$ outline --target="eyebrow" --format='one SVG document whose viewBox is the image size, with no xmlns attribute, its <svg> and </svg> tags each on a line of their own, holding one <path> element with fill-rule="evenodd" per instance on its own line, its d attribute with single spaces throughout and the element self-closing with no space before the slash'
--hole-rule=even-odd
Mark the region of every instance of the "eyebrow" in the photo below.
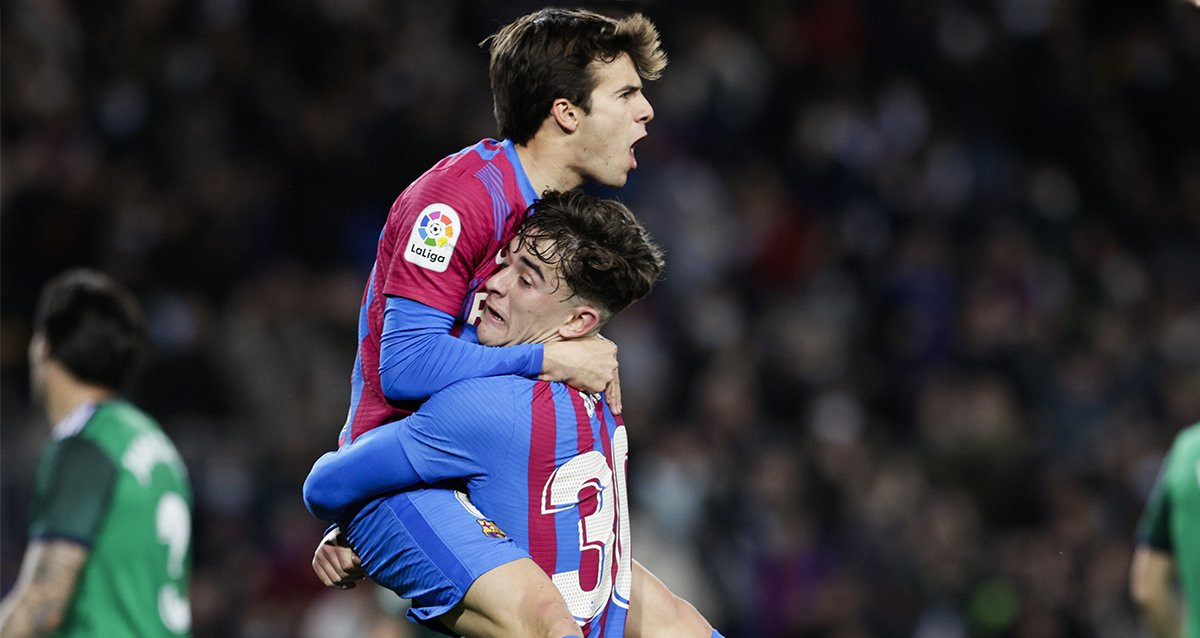
<svg viewBox="0 0 1200 638">
<path fill-rule="evenodd" d="M 638 84 L 628 84 L 615 91 L 618 95 L 633 91 L 639 91 L 643 89 L 642 85 Z"/>
<path fill-rule="evenodd" d="M 522 255 L 518 258 L 525 266 L 534 271 L 544 283 L 546 280 L 545 276 L 540 266 L 526 255 Z"/>
</svg>

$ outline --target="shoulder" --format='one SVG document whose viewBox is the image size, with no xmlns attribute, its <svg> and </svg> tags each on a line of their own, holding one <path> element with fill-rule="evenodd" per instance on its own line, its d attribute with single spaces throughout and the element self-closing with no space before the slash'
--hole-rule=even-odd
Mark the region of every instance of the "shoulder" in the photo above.
<svg viewBox="0 0 1200 638">
<path fill-rule="evenodd" d="M 98 441 L 81 433 L 77 433 L 58 439 L 52 440 L 46 447 L 41 457 L 42 472 L 48 473 L 47 479 L 65 472 L 83 472 L 97 480 L 108 475 L 117 468 L 117 461 L 108 449 Z"/>
<path fill-rule="evenodd" d="M 122 400 L 114 400 L 99 404 L 79 432 L 79 436 L 93 441 L 100 447 L 117 454 L 132 440 L 145 433 L 159 433 L 162 429 L 150 416 L 132 404 Z"/>
<path fill-rule="evenodd" d="M 489 190 L 489 173 L 503 169 L 507 164 L 507 159 L 501 148 L 491 140 L 483 140 L 476 144 L 444 158 L 411 184 L 402 197 L 410 205 L 440 202 L 465 204 L 473 203 L 492 204 Z"/>
<path fill-rule="evenodd" d="M 454 383 L 435 394 L 434 397 L 446 402 L 469 401 L 487 397 L 494 399 L 518 396 L 522 390 L 533 384 L 532 380 L 516 375 L 500 375 L 467 379 Z"/>
<path fill-rule="evenodd" d="M 520 419 L 519 389 L 526 378 L 497 376 L 459 381 L 434 394 L 407 420 L 406 434 L 419 438 L 428 437 L 447 438 L 459 441 L 474 441 L 489 445 L 503 445 L 509 435 Z"/>
<path fill-rule="evenodd" d="M 106 402 L 98 406 L 89 424 L 117 423 L 137 431 L 160 430 L 158 423 L 149 415 L 128 401 L 120 400 Z"/>
<path fill-rule="evenodd" d="M 1200 422 L 1183 429 L 1176 437 L 1172 447 L 1171 455 L 1174 457 L 1180 457 L 1191 460 L 1200 459 Z"/>
</svg>

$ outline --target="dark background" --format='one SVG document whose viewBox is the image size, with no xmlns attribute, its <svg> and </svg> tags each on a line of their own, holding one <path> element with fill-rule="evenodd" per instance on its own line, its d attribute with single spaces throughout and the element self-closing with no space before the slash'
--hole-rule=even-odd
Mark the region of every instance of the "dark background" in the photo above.
<svg viewBox="0 0 1200 638">
<path fill-rule="evenodd" d="M 1138 633 L 1125 586 L 1136 523 L 1160 461 L 1176 430 L 1200 419 L 1200 11 L 1185 2 L 1034 0 L 773 1 L 590 4 L 608 12 L 642 8 L 659 26 L 672 63 L 646 91 L 657 113 L 628 186 L 618 192 L 668 249 L 668 279 L 606 331 L 621 347 L 622 377 L 632 448 L 635 554 L 730 636 L 918 637 L 995 636 L 1130 636 Z M 130 395 L 162 422 L 185 456 L 196 492 L 194 602 L 196 636 L 401 636 L 413 628 L 395 620 L 389 595 L 323 591 L 308 565 L 323 526 L 304 511 L 298 489 L 313 459 L 333 446 L 347 407 L 357 310 L 379 230 L 393 198 L 436 159 L 494 133 L 481 39 L 536 4 L 482 1 L 245 0 L 17 1 L 2 16 L 0 255 L 2 474 L 0 588 L 11 588 L 24 548 L 32 469 L 50 424 L 29 404 L 25 354 L 33 302 L 46 278 L 74 265 L 101 267 L 134 288 L 150 316 L 155 350 Z"/>
</svg>

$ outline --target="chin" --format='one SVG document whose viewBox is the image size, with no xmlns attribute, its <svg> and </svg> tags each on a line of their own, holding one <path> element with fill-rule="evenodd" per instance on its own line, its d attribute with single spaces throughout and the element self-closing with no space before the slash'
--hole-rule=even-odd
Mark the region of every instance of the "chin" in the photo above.
<svg viewBox="0 0 1200 638">
<path fill-rule="evenodd" d="M 602 186 L 613 188 L 621 188 L 627 183 L 628 177 L 628 173 L 623 173 L 618 176 L 614 176 L 606 179 L 597 179 L 596 181 Z"/>
<path fill-rule="evenodd" d="M 494 330 L 488 329 L 481 326 L 477 328 L 476 339 L 479 344 L 487 346 L 498 347 L 508 345 L 503 335 Z"/>
</svg>

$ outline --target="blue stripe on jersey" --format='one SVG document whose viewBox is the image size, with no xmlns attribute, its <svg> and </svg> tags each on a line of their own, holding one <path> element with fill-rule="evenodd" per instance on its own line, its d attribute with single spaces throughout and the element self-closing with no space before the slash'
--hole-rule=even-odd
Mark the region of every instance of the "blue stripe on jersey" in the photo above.
<svg viewBox="0 0 1200 638">
<path fill-rule="evenodd" d="M 475 297 L 475 293 L 484 280 L 483 278 L 473 278 L 470 282 L 463 302 L 460 307 L 459 318 L 465 322 L 470 316 L 474 310 L 472 304 L 476 301 Z"/>
<path fill-rule="evenodd" d="M 500 241 L 504 230 L 504 223 L 509 207 L 503 191 L 503 176 L 499 168 L 491 164 L 486 164 L 475 173 L 475 177 L 480 180 L 489 194 L 492 201 L 493 209 L 495 241 Z"/>
<path fill-rule="evenodd" d="M 517 153 L 514 145 L 511 140 L 506 139 L 501 142 L 501 146 L 504 150 L 513 168 L 517 183 L 525 201 L 526 208 L 539 198 L 539 194 L 537 193 L 529 180 Z"/>
<path fill-rule="evenodd" d="M 432 562 L 446 572 L 446 577 L 453 583 L 472 583 L 475 577 L 462 565 L 456 552 L 447 546 L 440 535 L 432 528 L 419 510 L 415 507 L 407 494 L 397 494 L 386 501 L 408 532 L 416 541 L 420 549 L 427 555 Z"/>
<path fill-rule="evenodd" d="M 339 435 L 339 446 L 351 442 L 353 420 L 360 403 L 365 382 L 362 369 L 362 342 L 368 337 L 369 329 L 369 323 L 368 312 L 374 300 L 377 263 L 372 268 L 368 280 L 365 299 L 360 308 L 358 324 L 358 335 L 359 343 L 352 371 L 351 385 L 352 393 L 346 421 Z"/>
</svg>

